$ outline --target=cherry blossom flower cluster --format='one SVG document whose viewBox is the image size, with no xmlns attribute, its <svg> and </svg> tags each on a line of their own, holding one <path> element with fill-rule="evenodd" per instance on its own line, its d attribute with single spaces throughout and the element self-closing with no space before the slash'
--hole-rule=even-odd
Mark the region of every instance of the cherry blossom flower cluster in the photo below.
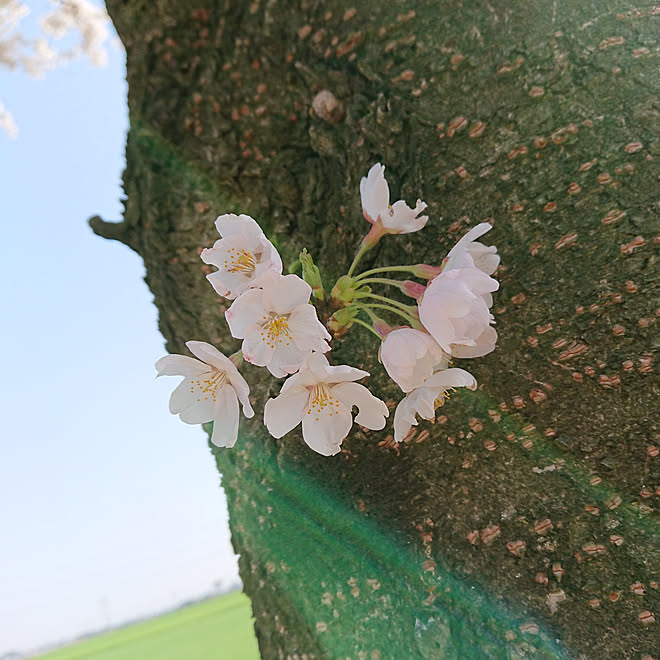
<svg viewBox="0 0 660 660">
<path fill-rule="evenodd" d="M 0 0 L 0 65 L 13 70 L 21 70 L 35 78 L 43 78 L 46 73 L 59 65 L 84 55 L 96 66 L 103 66 L 107 60 L 106 42 L 110 36 L 110 20 L 104 6 L 94 4 L 88 0 L 50 0 L 54 8 L 39 18 L 39 36 L 29 37 L 19 30 L 20 24 L 30 13 L 28 6 L 18 0 Z M 18 128 L 11 114 L 0 102 L 0 127 L 12 138 L 16 137 Z M 66 48 L 60 45 L 64 37 L 79 34 L 79 40 L 69 41 Z"/>
<path fill-rule="evenodd" d="M 355 325 L 376 335 L 380 342 L 379 358 L 385 370 L 405 395 L 396 408 L 393 423 L 395 441 L 401 442 L 418 423 L 417 416 L 430 421 L 456 388 L 476 389 L 476 380 L 468 371 L 452 366 L 454 359 L 476 358 L 494 351 L 497 339 L 490 310 L 499 283 L 491 277 L 500 263 L 496 248 L 477 242 L 492 226 L 483 222 L 464 234 L 439 266 L 424 264 L 384 266 L 354 274 L 363 255 L 388 234 L 403 234 L 419 231 L 427 224 L 426 204 L 419 199 L 411 209 L 402 199 L 392 204 L 382 164 L 375 164 L 360 184 L 363 215 L 372 226 L 360 244 L 347 274 L 338 279 L 327 296 L 320 272 L 305 249 L 300 254 L 301 277 L 294 273 L 283 275 L 280 255 L 254 219 L 246 215 L 224 214 L 215 221 L 221 239 L 200 253 L 203 262 L 217 269 L 206 276 L 216 292 L 232 303 L 224 314 L 232 336 L 243 341 L 240 351 L 228 357 L 207 342 L 191 341 L 186 344 L 195 358 L 181 355 L 167 355 L 156 362 L 157 374 L 184 376 L 170 398 L 170 411 L 189 424 L 213 422 L 212 442 L 219 447 L 233 447 L 238 437 L 239 401 L 247 418 L 254 416 L 247 383 L 237 370 L 243 360 L 268 370 L 275 378 L 286 378 L 277 396 L 264 402 L 264 423 L 272 437 L 281 438 L 301 424 L 303 440 L 315 451 L 326 456 L 337 454 L 354 423 L 372 430 L 384 429 L 390 409 L 358 381 L 370 374 L 348 365 L 331 365 L 327 357 L 333 339 L 345 334 Z M 373 293 L 376 284 L 399 291 L 399 298 Z M 405 273 L 414 279 L 394 279 L 384 274 Z M 403 295 L 414 300 L 411 305 L 400 301 Z M 353 420 L 353 407 L 359 411 Z"/>
</svg>

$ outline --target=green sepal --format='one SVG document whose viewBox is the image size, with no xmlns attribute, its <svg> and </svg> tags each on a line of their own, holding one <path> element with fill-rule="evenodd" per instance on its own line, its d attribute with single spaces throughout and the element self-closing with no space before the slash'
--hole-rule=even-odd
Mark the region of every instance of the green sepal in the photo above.
<svg viewBox="0 0 660 660">
<path fill-rule="evenodd" d="M 348 306 L 354 300 L 356 292 L 356 287 L 354 279 L 344 274 L 336 283 L 331 292 L 331 299 L 339 306 Z"/>
<path fill-rule="evenodd" d="M 335 337 L 340 336 L 346 332 L 353 324 L 354 320 L 357 315 L 359 310 L 352 307 L 344 307 L 333 314 L 328 323 L 328 328 Z"/>
<path fill-rule="evenodd" d="M 314 297 L 320 301 L 324 301 L 326 297 L 320 272 L 317 266 L 315 265 L 311 256 L 304 248 L 299 255 L 299 261 L 302 266 L 302 279 L 311 286 Z"/>
</svg>

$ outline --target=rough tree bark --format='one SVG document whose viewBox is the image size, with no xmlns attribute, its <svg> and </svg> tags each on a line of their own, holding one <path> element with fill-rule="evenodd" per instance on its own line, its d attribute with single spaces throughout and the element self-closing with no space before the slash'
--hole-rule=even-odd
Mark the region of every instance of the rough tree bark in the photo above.
<svg viewBox="0 0 660 660">
<path fill-rule="evenodd" d="M 198 253 L 217 238 L 212 222 L 220 212 L 248 212 L 264 226 L 289 265 L 306 245 L 330 284 L 345 271 L 358 240 L 368 228 L 360 213 L 358 182 L 373 162 L 384 162 L 395 194 L 429 202 L 431 220 L 423 233 L 385 239 L 366 264 L 438 262 L 467 228 L 490 217 L 495 228 L 487 237 L 503 254 L 495 310 L 500 341 L 495 353 L 467 364 L 480 383 L 478 391 L 456 393 L 434 426 L 425 424 L 410 442 L 394 447 L 390 432 L 352 432 L 338 457 L 324 459 L 307 449 L 297 431 L 275 442 L 260 424 L 263 402 L 280 387 L 250 365 L 244 371 L 253 389 L 257 417 L 243 426 L 237 448 L 213 451 L 229 502 L 233 536 L 263 658 L 488 658 L 533 657 L 647 658 L 659 653 L 660 598 L 658 385 L 653 353 L 658 313 L 654 255 L 658 242 L 656 184 L 658 149 L 658 7 L 623 0 L 490 3 L 486 0 L 355 1 L 109 0 L 108 8 L 127 51 L 131 127 L 127 144 L 125 216 L 121 225 L 92 220 L 96 233 L 125 242 L 143 257 L 169 350 L 182 353 L 187 339 L 204 339 L 236 351 Z M 401 397 L 378 364 L 376 339 L 358 327 L 334 343 L 332 359 L 370 370 L 370 389 L 390 402 Z M 311 110 L 314 96 L 329 89 L 338 104 L 335 112 Z"/>
</svg>

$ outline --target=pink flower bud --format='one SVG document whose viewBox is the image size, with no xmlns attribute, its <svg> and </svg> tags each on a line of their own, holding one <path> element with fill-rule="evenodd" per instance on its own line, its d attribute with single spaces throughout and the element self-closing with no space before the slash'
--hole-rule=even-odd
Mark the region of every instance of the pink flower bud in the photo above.
<svg viewBox="0 0 660 660">
<path fill-rule="evenodd" d="M 417 264 L 411 268 L 411 271 L 415 277 L 430 280 L 437 276 L 441 273 L 443 269 L 443 265 L 439 266 L 433 266 L 426 264 Z"/>
<path fill-rule="evenodd" d="M 376 319 L 373 323 L 373 327 L 378 334 L 383 339 L 392 331 L 392 327 L 383 320 L 381 319 Z"/>
<path fill-rule="evenodd" d="M 426 286 L 411 280 L 406 280 L 401 283 L 401 290 L 404 294 L 417 300 L 419 300 L 426 290 Z"/>
</svg>

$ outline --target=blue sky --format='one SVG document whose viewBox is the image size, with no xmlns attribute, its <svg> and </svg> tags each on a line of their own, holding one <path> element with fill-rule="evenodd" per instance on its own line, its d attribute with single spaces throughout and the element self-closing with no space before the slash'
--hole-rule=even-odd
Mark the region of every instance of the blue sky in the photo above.
<svg viewBox="0 0 660 660">
<path fill-rule="evenodd" d="M 3 420 L 0 447 L 0 655 L 10 649 L 24 650 L 163 608 L 209 590 L 217 579 L 227 584 L 237 579 L 236 559 L 230 547 L 225 498 L 202 429 L 185 425 L 167 412 L 168 397 L 178 380 L 172 377 L 155 380 L 154 361 L 165 352 L 151 295 L 143 281 L 144 269 L 140 257 L 121 244 L 97 238 L 87 226 L 86 219 L 96 213 L 109 220 L 119 219 L 127 115 L 124 53 L 111 48 L 109 65 L 99 70 L 80 60 L 36 80 L 0 68 L 0 97 L 19 125 L 19 139 L 12 141 L 0 133 L 0 273 L 2 306 L 0 340 L 5 375 L 0 384 Z"/>
</svg>

